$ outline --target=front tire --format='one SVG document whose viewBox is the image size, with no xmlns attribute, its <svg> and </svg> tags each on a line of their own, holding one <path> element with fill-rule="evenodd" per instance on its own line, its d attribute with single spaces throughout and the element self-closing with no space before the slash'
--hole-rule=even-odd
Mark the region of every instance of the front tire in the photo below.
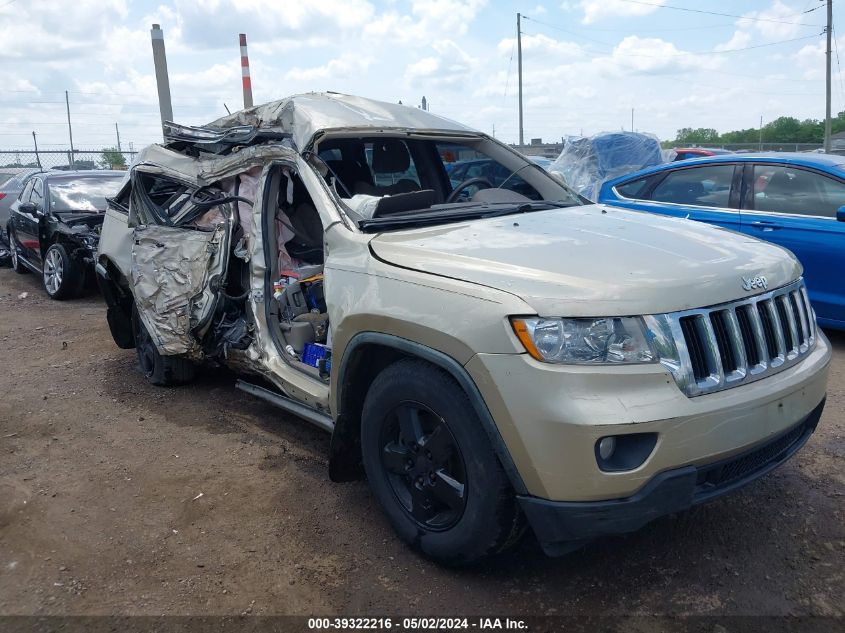
<svg viewBox="0 0 845 633">
<path fill-rule="evenodd" d="M 361 437 L 363 464 L 373 492 L 400 538 L 428 557 L 449 565 L 470 564 L 504 550 L 518 542 L 523 532 L 524 521 L 506 475 L 466 394 L 446 372 L 421 360 L 405 359 L 390 365 L 377 376 L 367 394 L 363 408 Z"/>
<path fill-rule="evenodd" d="M 131 318 L 136 350 L 141 371 L 150 383 L 157 386 L 175 386 L 191 382 L 195 375 L 195 365 L 185 358 L 177 356 L 162 356 L 158 351 L 149 333 L 138 315 L 137 308 L 133 306 Z"/>
<path fill-rule="evenodd" d="M 84 281 L 84 272 L 80 264 L 71 257 L 64 245 L 60 244 L 54 244 L 49 247 L 44 256 L 42 279 L 45 290 L 52 299 L 60 300 L 74 297 L 80 294 Z"/>
</svg>

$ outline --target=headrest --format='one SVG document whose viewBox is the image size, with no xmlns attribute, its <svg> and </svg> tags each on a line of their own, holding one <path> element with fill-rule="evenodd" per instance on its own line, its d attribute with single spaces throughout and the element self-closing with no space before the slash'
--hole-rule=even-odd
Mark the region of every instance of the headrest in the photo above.
<svg viewBox="0 0 845 633">
<path fill-rule="evenodd" d="M 372 168 L 375 173 L 399 173 L 407 171 L 410 166 L 410 156 L 404 142 L 398 139 L 380 139 L 375 141 L 373 145 Z"/>
</svg>

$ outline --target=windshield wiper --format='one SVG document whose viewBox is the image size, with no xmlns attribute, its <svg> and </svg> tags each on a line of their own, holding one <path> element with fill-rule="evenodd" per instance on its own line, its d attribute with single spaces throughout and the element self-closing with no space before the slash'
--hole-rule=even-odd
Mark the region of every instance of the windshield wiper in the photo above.
<svg viewBox="0 0 845 633">
<path fill-rule="evenodd" d="M 507 208 L 499 209 L 486 213 L 480 216 L 486 218 L 497 217 L 514 214 L 527 213 L 532 211 L 545 210 L 551 208 L 564 208 L 572 205 L 567 203 L 551 201 L 535 201 L 531 202 L 521 203 L 515 206 L 508 206 Z"/>
<path fill-rule="evenodd" d="M 361 220 L 358 225 L 363 231 L 419 226 L 464 220 L 488 218 L 528 212 L 573 206 L 572 204 L 556 201 L 531 201 L 523 203 L 486 203 L 460 208 L 453 207 L 440 210 L 417 211 L 378 218 Z"/>
</svg>

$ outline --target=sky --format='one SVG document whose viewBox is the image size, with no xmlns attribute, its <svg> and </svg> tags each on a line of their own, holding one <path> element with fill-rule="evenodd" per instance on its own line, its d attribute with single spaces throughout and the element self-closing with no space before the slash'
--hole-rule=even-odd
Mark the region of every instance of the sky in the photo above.
<svg viewBox="0 0 845 633">
<path fill-rule="evenodd" d="M 243 106 L 238 34 L 247 33 L 255 104 L 302 92 L 330 90 L 416 106 L 425 95 L 433 112 L 475 127 L 509 143 L 518 140 L 516 13 L 523 13 L 524 138 L 556 142 L 563 136 L 632 128 L 642 131 L 670 140 L 681 127 L 712 127 L 721 132 L 755 127 L 780 115 L 824 118 L 825 10 L 822 0 L 569 0 L 563 1 L 431 0 L 0 0 L 0 149 L 29 149 L 36 131 L 40 149 L 67 148 L 68 135 L 64 96 L 68 90 L 75 148 L 94 149 L 116 145 L 116 122 L 124 150 L 162 140 L 150 39 L 150 24 L 159 23 L 164 32 L 175 121 L 193 125 L 206 123 Z M 833 113 L 845 109 L 845 86 L 839 69 L 838 48 L 845 54 L 845 39 L 837 38 L 833 67 Z"/>
</svg>

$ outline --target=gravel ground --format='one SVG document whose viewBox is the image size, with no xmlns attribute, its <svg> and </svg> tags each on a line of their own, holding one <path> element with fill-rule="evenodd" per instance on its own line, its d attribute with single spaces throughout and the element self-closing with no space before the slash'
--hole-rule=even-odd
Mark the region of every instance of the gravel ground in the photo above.
<svg viewBox="0 0 845 633">
<path fill-rule="evenodd" d="M 518 550 L 473 570 L 443 569 L 415 555 L 396 539 L 364 483 L 334 484 L 327 479 L 328 435 L 235 389 L 232 373 L 206 368 L 192 386 L 174 389 L 152 388 L 137 371 L 134 352 L 117 349 L 109 335 L 100 298 L 94 295 L 65 303 L 48 300 L 35 277 L 1 269 L 0 280 L 0 474 L 0 614 L 360 614 L 571 614 L 844 615 L 845 593 L 845 335 L 830 333 L 835 349 L 827 405 L 817 433 L 792 461 L 738 494 L 677 516 L 662 518 L 633 535 L 604 540 L 563 558 L 549 560 L 529 538 Z"/>
</svg>

